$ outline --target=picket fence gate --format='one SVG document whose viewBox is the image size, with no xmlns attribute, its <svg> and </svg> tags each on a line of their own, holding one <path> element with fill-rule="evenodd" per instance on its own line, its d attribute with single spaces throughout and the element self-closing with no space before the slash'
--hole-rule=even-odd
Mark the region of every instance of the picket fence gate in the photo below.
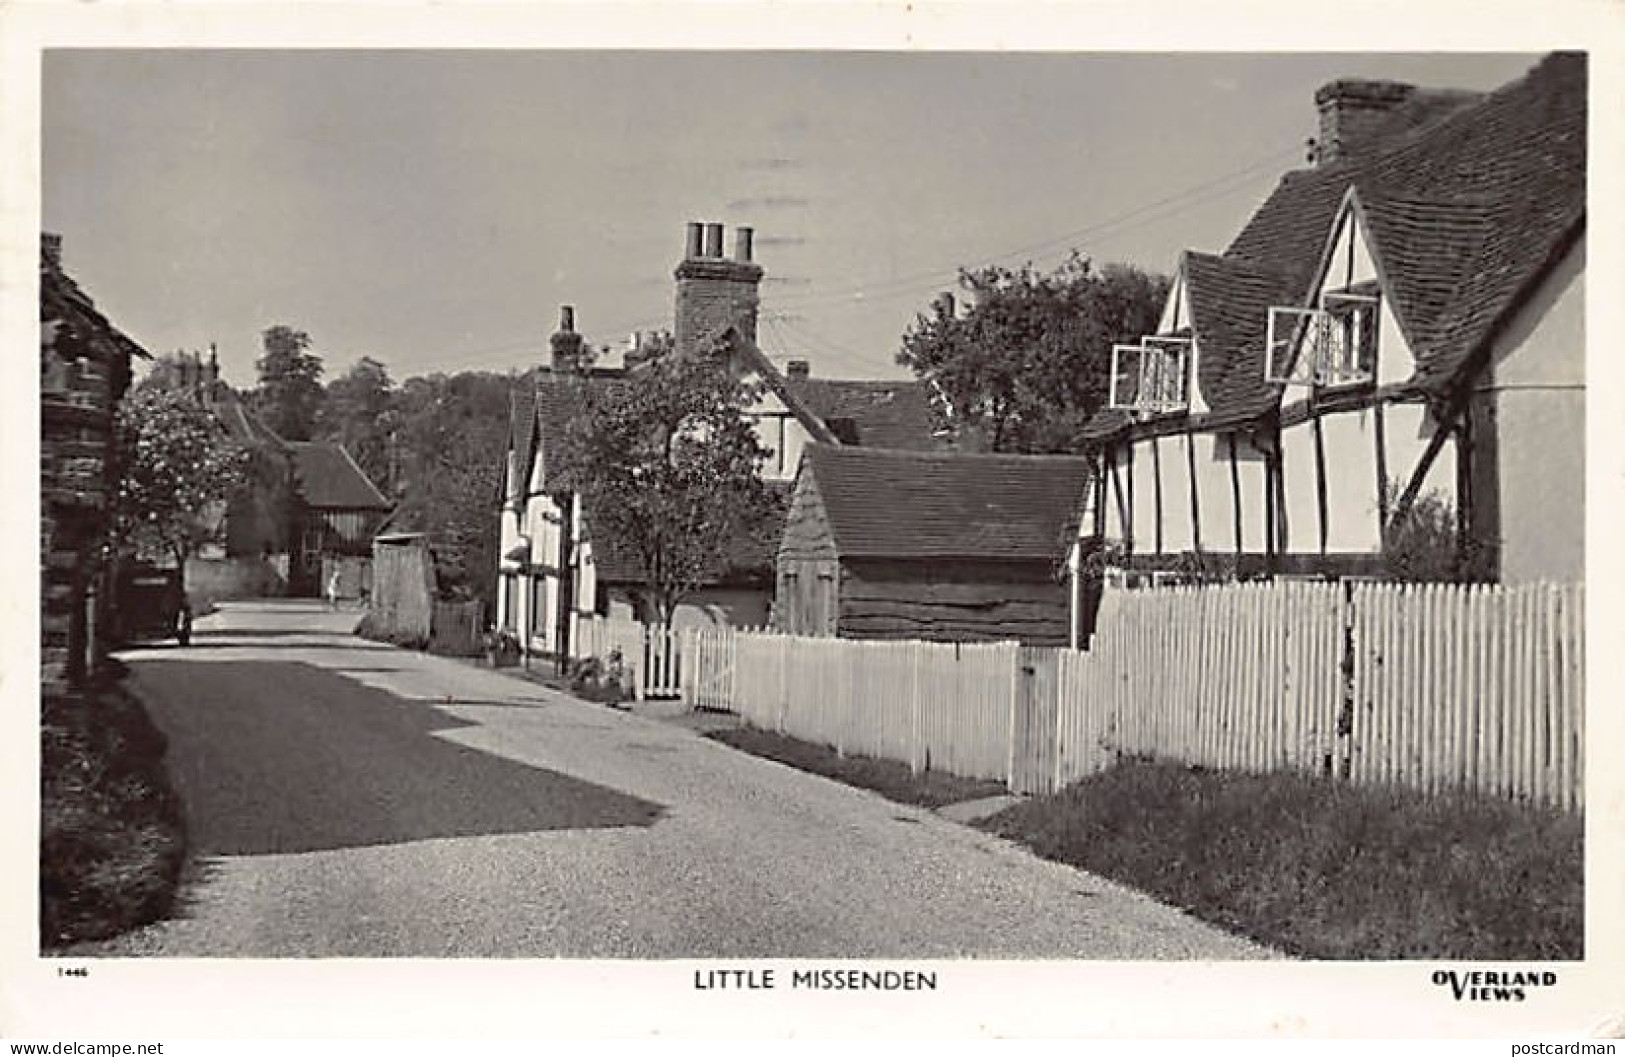
<svg viewBox="0 0 1625 1057">
<path fill-rule="evenodd" d="M 604 660 L 617 653 L 627 673 L 634 693 L 638 699 L 674 699 L 681 696 L 681 634 L 664 625 L 646 625 L 630 619 L 598 616 L 580 619 L 576 625 L 571 653 L 577 658 L 594 657 Z"/>
<path fill-rule="evenodd" d="M 687 632 L 682 641 L 682 693 L 691 706 L 731 710 L 757 726 L 830 745 L 840 752 L 883 757 L 966 776 L 1001 780 L 1018 793 L 1048 793 L 1105 768 L 1123 756 L 1153 756 L 1217 769 L 1287 771 L 1435 791 L 1460 788 L 1577 809 L 1583 805 L 1583 588 L 1577 585 L 1473 586 L 1279 582 L 1107 592 L 1090 650 L 809 638 L 725 630 Z"/>
</svg>

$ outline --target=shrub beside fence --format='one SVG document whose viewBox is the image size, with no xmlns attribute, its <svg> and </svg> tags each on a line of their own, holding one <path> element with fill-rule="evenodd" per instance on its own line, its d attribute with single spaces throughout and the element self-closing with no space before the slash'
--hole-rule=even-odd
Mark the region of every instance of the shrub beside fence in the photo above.
<svg viewBox="0 0 1625 1057">
<path fill-rule="evenodd" d="M 1463 788 L 1577 809 L 1583 801 L 1583 588 L 1574 586 L 1351 585 L 1289 582 L 1107 593 L 1089 652 L 993 645 L 869 642 L 720 631 L 689 632 L 683 643 L 683 695 L 692 705 L 733 710 L 755 725 L 855 753 L 890 758 L 971 777 L 1003 780 L 1019 793 L 1047 793 L 1106 767 L 1122 755 L 1163 757 L 1214 768 L 1297 771 L 1434 790 Z"/>
</svg>

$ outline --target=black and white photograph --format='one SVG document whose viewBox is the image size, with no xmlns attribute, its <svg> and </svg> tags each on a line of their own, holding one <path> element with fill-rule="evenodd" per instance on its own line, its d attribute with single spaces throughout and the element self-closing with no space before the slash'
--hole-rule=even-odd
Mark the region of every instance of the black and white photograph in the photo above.
<svg viewBox="0 0 1625 1057">
<path fill-rule="evenodd" d="M 15 531 L 7 648 L 15 818 L 0 1034 L 40 1038 L 507 1034 L 1442 1035 L 1573 1039 L 1620 1032 L 1617 783 L 1611 516 L 1621 470 L 1606 337 L 1620 283 L 1617 150 L 1594 131 L 1618 91 L 1618 12 L 1579 2 L 1545 26 L 1533 11 L 1453 37 L 1416 9 L 1418 32 L 1336 36 L 1330 10 L 1296 43 L 1254 10 L 1212 37 L 1096 23 L 1112 5 L 1034 6 L 1008 26 L 988 7 L 882 5 L 844 39 L 795 6 L 682 4 L 666 38 L 573 5 L 515 5 L 482 23 L 298 13 L 132 5 L 129 18 L 0 11 L 8 68 L 7 140 L 34 186 L 5 198 L 7 343 L 38 339 L 37 389 L 10 386 L 7 481 L 23 497 L 38 466 L 38 537 Z"/>
</svg>

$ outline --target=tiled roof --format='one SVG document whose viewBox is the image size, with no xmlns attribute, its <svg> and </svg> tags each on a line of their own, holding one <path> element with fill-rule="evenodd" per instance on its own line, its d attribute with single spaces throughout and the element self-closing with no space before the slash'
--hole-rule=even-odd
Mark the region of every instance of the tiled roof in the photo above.
<svg viewBox="0 0 1625 1057">
<path fill-rule="evenodd" d="M 1077 506 L 1089 469 L 1089 459 L 1068 456 L 984 455 L 890 450 L 813 444 L 806 448 L 800 472 L 814 474 L 840 554 L 844 557 L 969 558 L 1027 560 L 1058 560 L 1076 524 Z"/>
<path fill-rule="evenodd" d="M 1435 391 L 1452 384 L 1463 363 L 1583 222 L 1585 196 L 1586 58 L 1579 53 L 1551 54 L 1521 79 L 1485 95 L 1447 90 L 1418 90 L 1378 132 L 1379 141 L 1365 151 L 1313 170 L 1288 173 L 1221 256 L 1188 253 L 1186 274 L 1203 362 L 1199 382 L 1216 422 L 1249 418 L 1273 408 L 1279 395 L 1262 381 L 1268 305 L 1306 303 L 1339 209 L 1352 189 L 1387 280 L 1386 290 L 1419 362 L 1414 384 Z M 1091 420 L 1085 435 L 1096 439 L 1118 431 L 1130 422 L 1122 412 L 1104 411 Z"/>
<path fill-rule="evenodd" d="M 241 444 L 250 445 L 268 445 L 280 451 L 288 451 L 287 443 L 248 408 L 229 386 L 221 384 L 207 397 L 208 405 L 228 435 Z"/>
<path fill-rule="evenodd" d="M 138 359 L 152 359 L 149 353 L 115 326 L 97 309 L 93 300 L 62 267 L 55 252 L 46 249 L 46 241 L 53 237 L 42 233 L 42 240 L 39 270 L 40 286 L 40 317 L 42 322 L 53 319 L 73 319 L 89 331 L 86 337 L 92 336 L 109 341 L 121 353 Z M 54 340 L 55 332 L 46 332 L 46 340 Z"/>
<path fill-rule="evenodd" d="M 387 510 L 391 506 L 341 445 L 323 442 L 285 442 L 293 461 L 297 485 L 301 496 L 307 505 L 314 508 Z"/>
<path fill-rule="evenodd" d="M 867 381 L 788 377 L 785 383 L 812 412 L 825 422 L 843 443 L 902 450 L 927 450 L 936 448 L 924 385 L 918 382 L 902 381 Z M 840 435 L 850 427 L 849 435 Z"/>
</svg>

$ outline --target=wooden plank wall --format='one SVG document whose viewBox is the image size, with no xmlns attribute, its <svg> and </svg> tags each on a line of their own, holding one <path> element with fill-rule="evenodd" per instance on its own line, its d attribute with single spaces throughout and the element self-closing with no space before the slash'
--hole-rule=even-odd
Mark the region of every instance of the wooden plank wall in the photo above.
<svg viewBox="0 0 1625 1057">
<path fill-rule="evenodd" d="M 1067 644 L 1070 614 L 1068 590 L 1049 561 L 936 563 L 898 560 L 843 560 L 839 594 L 839 635 L 848 638 L 950 642 L 985 642 L 1018 641 L 1031 645 L 1061 646 Z"/>
</svg>

